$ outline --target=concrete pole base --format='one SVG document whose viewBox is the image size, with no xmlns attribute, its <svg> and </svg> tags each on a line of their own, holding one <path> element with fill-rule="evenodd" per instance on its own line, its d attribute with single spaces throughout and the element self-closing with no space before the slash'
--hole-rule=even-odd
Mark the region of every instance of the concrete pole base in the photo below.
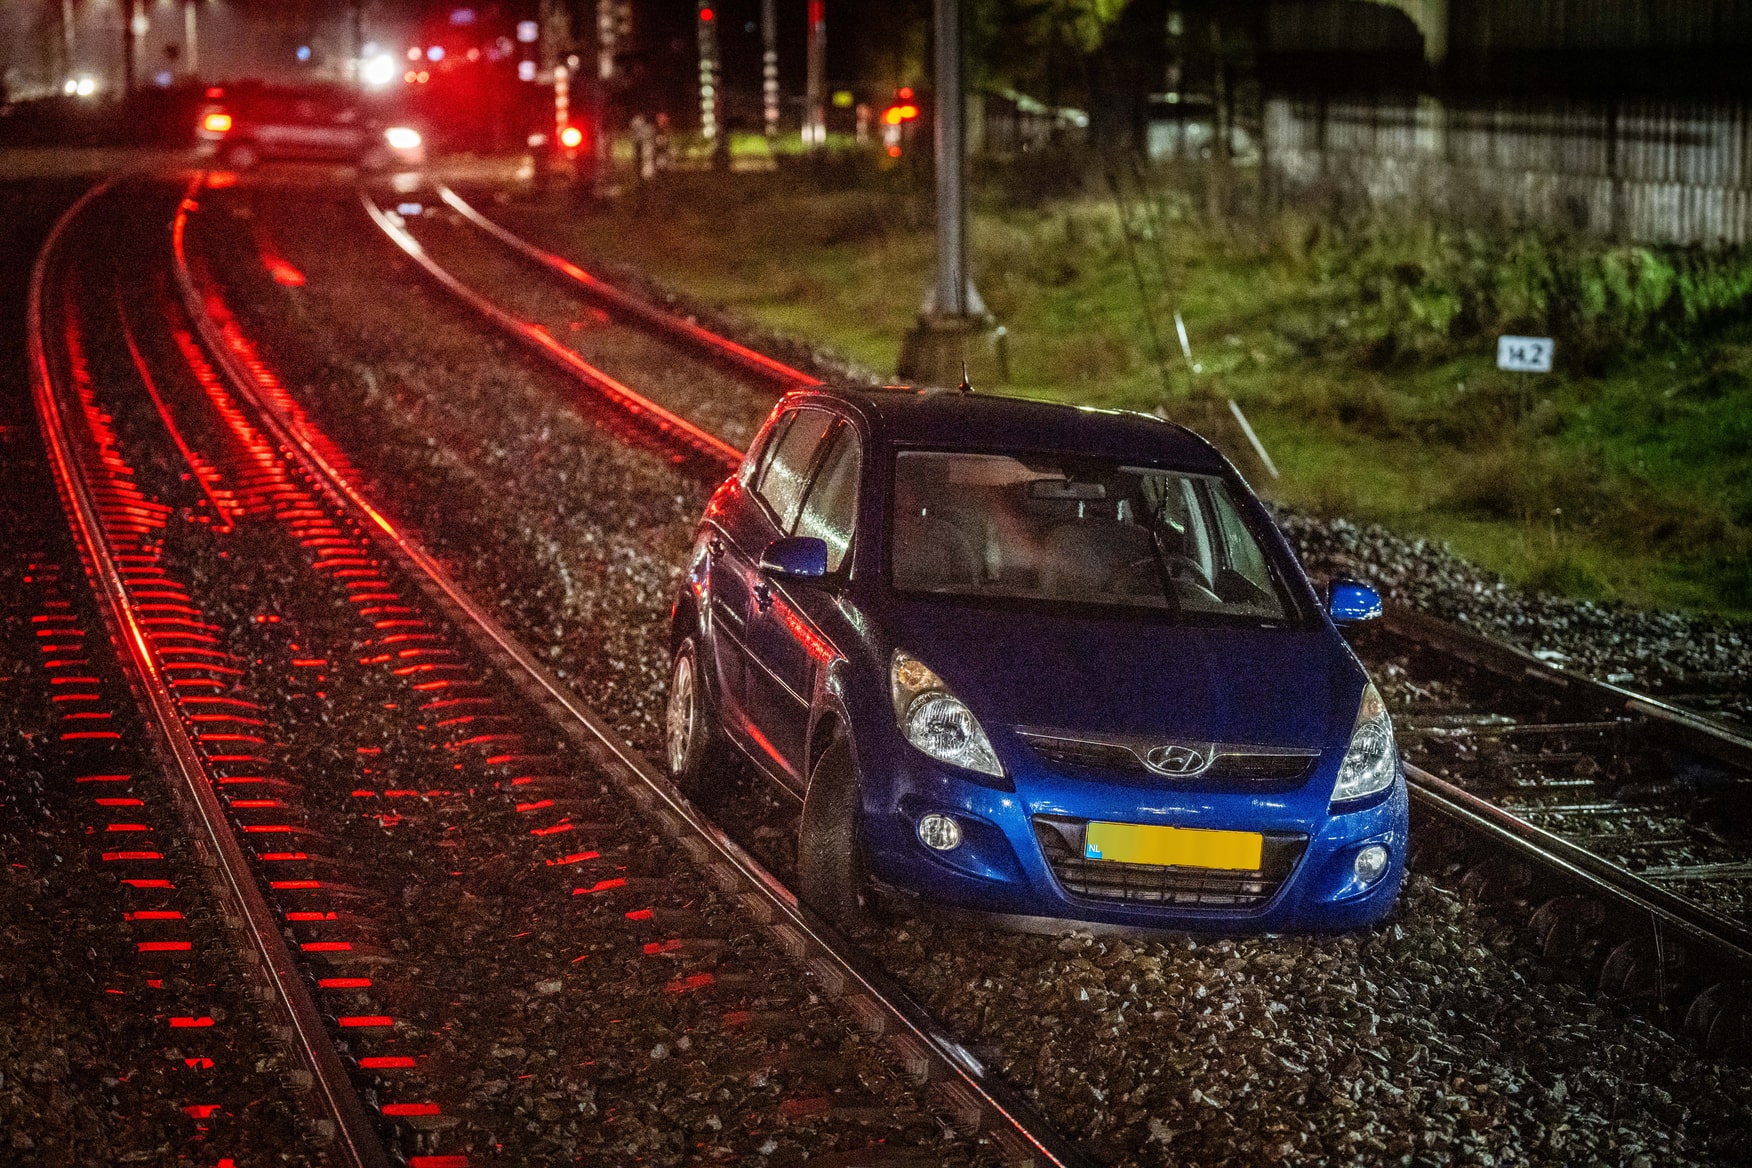
<svg viewBox="0 0 1752 1168">
<path fill-rule="evenodd" d="M 897 369 L 901 381 L 928 386 L 956 387 L 961 383 L 964 363 L 975 338 L 987 332 L 992 326 L 985 316 L 947 316 L 921 315 L 918 324 L 903 336 Z"/>
</svg>

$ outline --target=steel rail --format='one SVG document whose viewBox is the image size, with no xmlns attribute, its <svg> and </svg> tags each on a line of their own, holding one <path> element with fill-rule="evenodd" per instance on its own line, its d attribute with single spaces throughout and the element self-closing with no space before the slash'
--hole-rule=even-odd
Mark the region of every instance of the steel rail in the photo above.
<svg viewBox="0 0 1752 1168">
<path fill-rule="evenodd" d="M 589 363 L 537 325 L 521 321 L 471 289 L 434 261 L 416 239 L 376 204 L 362 187 L 359 196 L 372 221 L 404 252 L 444 289 L 482 316 L 514 336 L 561 369 L 672 440 L 687 446 L 708 462 L 728 471 L 740 463 L 741 451 L 635 391 Z"/>
<path fill-rule="evenodd" d="M 1719 964 L 1742 975 L 1752 968 L 1752 933 L 1737 922 L 1670 891 L 1415 766 L 1406 767 L 1411 794 L 1431 810 L 1594 894 L 1612 897 L 1626 912 L 1654 921 L 1713 955 Z M 1641 713 L 1711 757 L 1743 767 L 1752 766 L 1752 744 L 1726 727 L 1660 700 L 1562 670 L 1527 652 L 1415 611 L 1394 609 L 1388 612 L 1387 629 L 1498 673 L 1530 677 L 1591 697 L 1606 710 Z M 447 187 L 437 187 L 445 202 L 494 239 L 609 299 L 608 292 L 638 306 L 639 317 L 693 343 L 719 347 L 731 354 L 743 347 L 691 323 L 674 319 L 666 326 L 653 317 L 670 315 L 527 243 L 480 214 Z"/>
<path fill-rule="evenodd" d="M 121 572 L 105 540 L 98 505 L 77 458 L 67 416 L 61 408 L 44 333 L 44 288 L 56 251 L 73 220 L 120 181 L 119 177 L 91 189 L 58 221 L 41 250 L 32 273 L 27 302 L 27 339 L 33 397 L 61 502 L 119 652 L 118 657 L 139 698 L 162 755 L 173 767 L 186 795 L 185 808 L 198 827 L 197 847 L 215 866 L 214 882 L 241 927 L 260 976 L 270 988 L 283 1039 L 309 1079 L 343 1162 L 359 1168 L 391 1168 L 389 1158 L 337 1052 L 326 1036 L 318 1008 L 300 977 L 277 920 L 252 877 L 245 854 L 229 824 L 201 758 L 180 717 L 175 701 L 149 647 L 147 635 L 128 598 Z"/>
<path fill-rule="evenodd" d="M 184 200 L 173 228 L 175 275 L 186 309 L 215 364 L 257 414 L 265 428 L 339 507 L 357 517 L 424 593 L 528 697 L 688 853 L 720 891 L 740 894 L 745 909 L 868 1031 L 884 1033 L 897 1055 L 910 1062 L 925 1061 L 928 1077 L 945 1084 L 950 1110 L 976 1112 L 978 1129 L 989 1132 L 1011 1162 L 1086 1168 L 1094 1163 L 1052 1127 L 1030 1102 L 975 1056 L 907 990 L 703 814 L 654 765 L 606 723 L 563 681 L 458 585 L 417 539 L 378 510 L 298 418 L 286 416 L 267 396 L 209 314 L 188 260 L 184 240 L 191 199 Z M 712 443 L 740 459 L 738 450 L 714 438 Z"/>
<path fill-rule="evenodd" d="M 448 186 L 440 182 L 434 186 L 442 201 L 460 214 L 468 223 L 518 254 L 582 288 L 586 294 L 644 326 L 690 344 L 715 359 L 726 361 L 781 389 L 821 385 L 823 381 L 763 353 L 729 339 L 598 278 L 567 259 L 533 245 L 479 212 Z"/>
<path fill-rule="evenodd" d="M 1609 896 L 1640 918 L 1658 921 L 1662 928 L 1686 938 L 1708 951 L 1718 962 L 1743 976 L 1752 972 L 1752 931 L 1735 921 L 1661 887 L 1557 835 L 1517 817 L 1510 812 L 1409 763 L 1405 768 L 1412 796 L 1428 808 L 1593 893 Z"/>
<path fill-rule="evenodd" d="M 1431 647 L 1497 675 L 1515 679 L 1531 679 L 1581 698 L 1604 712 L 1639 714 L 1694 751 L 1742 770 L 1752 771 L 1752 741 L 1731 727 L 1672 703 L 1554 665 L 1523 649 L 1414 610 L 1395 608 L 1388 611 L 1382 626 L 1391 633 Z"/>
</svg>

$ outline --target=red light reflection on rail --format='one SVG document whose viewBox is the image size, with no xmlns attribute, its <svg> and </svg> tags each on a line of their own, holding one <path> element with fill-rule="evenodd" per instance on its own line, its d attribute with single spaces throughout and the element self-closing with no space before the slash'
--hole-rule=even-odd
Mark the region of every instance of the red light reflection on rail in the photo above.
<svg viewBox="0 0 1752 1168">
<path fill-rule="evenodd" d="M 626 886 L 626 879 L 617 877 L 602 880 L 587 888 L 574 888 L 572 895 L 588 895 Z"/>
<path fill-rule="evenodd" d="M 699 972 L 668 983 L 665 987 L 666 992 L 677 994 L 699 990 L 712 986 L 716 980 L 714 975 L 709 972 Z"/>
<path fill-rule="evenodd" d="M 370 1056 L 359 1058 L 358 1063 L 361 1069 L 405 1069 L 412 1068 L 416 1065 L 413 1057 L 403 1056 Z"/>
<path fill-rule="evenodd" d="M 441 1113 L 440 1105 L 434 1103 L 414 1103 L 384 1104 L 381 1111 L 384 1116 L 416 1116 L 437 1115 Z"/>
</svg>

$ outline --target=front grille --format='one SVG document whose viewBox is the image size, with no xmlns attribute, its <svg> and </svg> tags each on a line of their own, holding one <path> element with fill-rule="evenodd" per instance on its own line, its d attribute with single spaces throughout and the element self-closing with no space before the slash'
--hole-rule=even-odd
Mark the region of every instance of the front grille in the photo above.
<svg viewBox="0 0 1752 1168">
<path fill-rule="evenodd" d="M 1251 789 L 1266 785 L 1282 788 L 1297 785 L 1309 777 L 1318 761 L 1319 751 L 1221 744 L 1208 749 L 1215 755 L 1206 769 L 1187 776 L 1167 775 L 1149 769 L 1144 760 L 1153 744 L 1145 740 L 1102 736 L 1073 736 L 1067 733 L 1051 733 L 1020 727 L 1017 732 L 1039 758 L 1059 766 L 1114 774 L 1146 775 L 1177 784 L 1201 784 L 1244 783 Z"/>
<path fill-rule="evenodd" d="M 1147 768 L 1133 751 L 1122 745 L 1082 740 L 1030 736 L 1027 740 L 1034 751 L 1048 761 L 1067 766 L 1122 773 L 1147 773 Z"/>
<path fill-rule="evenodd" d="M 1206 774 L 1209 778 L 1276 783 L 1299 782 L 1308 776 L 1317 760 L 1317 755 L 1295 754 L 1223 752 L 1219 754 Z"/>
<path fill-rule="evenodd" d="M 1271 900 L 1294 869 L 1306 846 L 1307 836 L 1294 833 L 1265 833 L 1260 870 L 1244 871 L 1135 864 L 1083 858 L 1085 821 L 1053 816 L 1039 816 L 1034 819 L 1035 834 L 1058 882 L 1068 893 L 1093 900 L 1200 909 L 1244 909 L 1260 907 Z"/>
</svg>

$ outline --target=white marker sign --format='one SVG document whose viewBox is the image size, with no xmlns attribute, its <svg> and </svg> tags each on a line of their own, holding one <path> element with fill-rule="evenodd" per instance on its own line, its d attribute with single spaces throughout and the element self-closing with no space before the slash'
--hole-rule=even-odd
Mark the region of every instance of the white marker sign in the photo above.
<svg viewBox="0 0 1752 1168">
<path fill-rule="evenodd" d="M 1499 337 L 1497 355 L 1497 365 L 1500 370 L 1529 373 L 1549 373 L 1552 369 L 1555 346 L 1552 338 L 1504 335 Z"/>
</svg>

